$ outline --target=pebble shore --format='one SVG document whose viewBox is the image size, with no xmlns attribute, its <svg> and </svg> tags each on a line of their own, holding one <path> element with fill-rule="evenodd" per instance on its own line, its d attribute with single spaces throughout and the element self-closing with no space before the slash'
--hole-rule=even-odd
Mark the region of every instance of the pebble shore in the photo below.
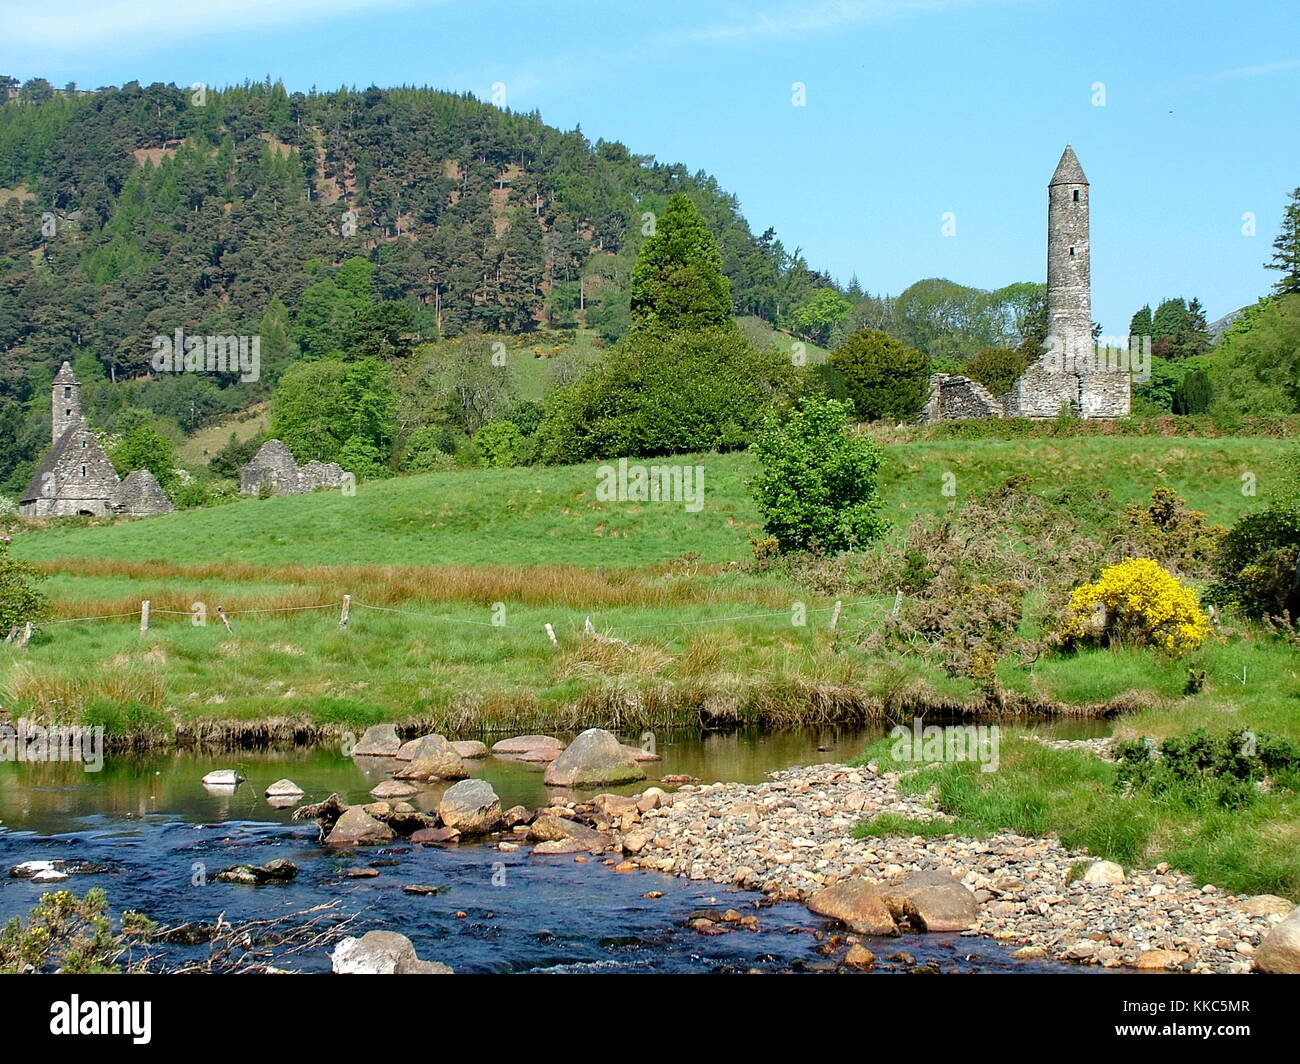
<svg viewBox="0 0 1300 1064">
<path fill-rule="evenodd" d="M 885 812 L 920 820 L 946 819 L 927 798 L 901 793 L 898 773 L 878 773 L 874 766 L 823 764 L 773 773 L 768 781 L 753 785 L 726 783 L 681 787 L 658 807 L 639 814 L 639 823 L 623 825 L 623 847 L 631 863 L 663 872 L 754 889 L 783 900 L 804 900 L 821 888 L 853 875 L 886 882 L 919 870 L 948 869 L 973 891 L 981 904 L 977 924 L 964 934 L 988 936 L 1015 949 L 1025 959 L 1045 957 L 1110 968 L 1132 967 L 1204 973 L 1245 973 L 1264 934 L 1292 908 L 1286 900 L 1265 895 L 1249 898 L 1202 886 L 1166 866 L 1123 874 L 1115 866 L 1104 866 L 1088 878 L 1120 878 L 1120 882 L 1087 882 L 1080 873 L 1097 862 L 1094 856 L 1065 849 L 1057 841 L 1000 833 L 981 840 L 954 836 L 854 839 L 855 824 Z"/>
</svg>

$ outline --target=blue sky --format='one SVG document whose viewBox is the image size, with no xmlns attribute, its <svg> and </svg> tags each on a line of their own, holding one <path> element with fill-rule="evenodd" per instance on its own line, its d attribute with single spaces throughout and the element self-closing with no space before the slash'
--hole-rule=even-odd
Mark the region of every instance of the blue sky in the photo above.
<svg viewBox="0 0 1300 1064">
<path fill-rule="evenodd" d="M 1133 309 L 1167 295 L 1199 296 L 1213 319 L 1266 293 L 1274 275 L 1263 269 L 1288 191 L 1300 184 L 1300 7 L 1292 0 L 1264 0 L 1250 4 L 1036 0 L 768 0 L 762 3 L 464 0 L 454 3 L 393 0 L 223 0 L 212 5 L 153 0 L 68 0 L 40 6 L 0 0 L 0 72 L 90 87 L 127 81 L 223 84 L 273 75 L 294 89 L 412 83 L 487 96 L 499 81 L 515 110 L 539 109 L 547 122 L 711 173 L 734 194 L 756 233 L 772 225 L 786 243 L 843 282 L 855 274 L 869 291 L 896 293 L 920 277 L 941 276 L 980 287 L 1044 278 L 1046 183 L 1065 143 L 1072 142 L 1092 184 L 1093 313 L 1110 335 L 1125 331 Z M 946 211 L 956 215 L 956 235 L 940 234 Z M 806 106 L 792 105 L 794 83 L 806 86 Z M 1246 213 L 1256 216 L 1256 236 L 1242 234 Z"/>
</svg>

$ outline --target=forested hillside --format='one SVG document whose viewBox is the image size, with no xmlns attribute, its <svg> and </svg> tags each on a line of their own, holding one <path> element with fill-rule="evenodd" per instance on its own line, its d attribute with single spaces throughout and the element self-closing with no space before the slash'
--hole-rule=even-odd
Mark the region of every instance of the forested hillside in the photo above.
<svg viewBox="0 0 1300 1064">
<path fill-rule="evenodd" d="M 190 424 L 265 396 L 284 363 L 298 354 L 321 358 L 343 343 L 400 343 L 479 331 L 517 333 L 582 322 L 612 341 L 627 331 L 629 274 L 651 218 L 675 191 L 689 194 L 719 241 L 736 311 L 771 319 L 829 282 L 787 251 L 770 231 L 756 238 L 731 197 L 710 176 L 544 124 L 538 114 L 514 114 L 463 95 L 411 88 L 295 94 L 272 82 L 202 92 L 165 85 L 130 84 L 91 93 L 57 92 L 37 79 L 12 92 L 0 109 L 0 427 L 19 438 L 41 432 L 14 405 L 38 396 L 62 359 L 118 382 L 147 374 L 155 335 L 262 335 L 264 373 L 258 385 L 222 395 L 229 380 L 190 375 L 159 382 L 142 405 Z M 370 262 L 369 271 L 338 272 L 350 259 Z"/>
</svg>

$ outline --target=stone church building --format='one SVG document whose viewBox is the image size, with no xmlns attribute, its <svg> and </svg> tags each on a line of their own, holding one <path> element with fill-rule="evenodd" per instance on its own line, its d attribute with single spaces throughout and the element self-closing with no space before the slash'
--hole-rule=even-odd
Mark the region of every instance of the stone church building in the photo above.
<svg viewBox="0 0 1300 1064">
<path fill-rule="evenodd" d="M 80 404 L 80 385 L 66 360 L 53 380 L 52 389 L 52 446 L 33 476 L 20 503 L 20 513 L 27 516 L 112 515 L 147 515 L 172 511 L 174 506 L 149 470 L 136 470 L 121 481 L 98 439 L 82 419 Z"/>
<path fill-rule="evenodd" d="M 1089 183 L 1072 148 L 1067 144 L 1048 186 L 1047 352 L 1030 366 L 1005 396 L 994 396 L 977 381 L 955 374 L 934 374 L 929 398 L 921 422 L 988 417 L 1054 418 L 1064 409 L 1082 418 L 1122 418 L 1130 413 L 1131 383 L 1128 368 L 1097 359 L 1093 346 L 1090 294 Z"/>
</svg>

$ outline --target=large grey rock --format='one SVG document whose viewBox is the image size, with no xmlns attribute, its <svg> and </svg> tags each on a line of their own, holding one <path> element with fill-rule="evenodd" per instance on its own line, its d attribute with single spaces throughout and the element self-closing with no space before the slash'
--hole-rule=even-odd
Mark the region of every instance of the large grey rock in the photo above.
<svg viewBox="0 0 1300 1064">
<path fill-rule="evenodd" d="M 547 785 L 565 787 L 583 787 L 611 785 L 645 779 L 645 772 L 611 733 L 602 729 L 589 729 L 579 735 L 546 769 L 544 781 Z"/>
<path fill-rule="evenodd" d="M 433 734 L 419 738 L 413 750 L 410 764 L 394 774 L 397 779 L 464 779 L 470 775 L 469 768 L 443 735 Z"/>
<path fill-rule="evenodd" d="M 1254 956 L 1254 967 L 1261 972 L 1273 974 L 1300 974 L 1300 908 L 1296 908 L 1286 918 L 1272 927 L 1264 937 Z"/>
<path fill-rule="evenodd" d="M 812 912 L 840 921 L 859 934 L 882 935 L 897 935 L 897 927 L 878 885 L 862 878 L 850 878 L 819 890 L 808 899 L 807 906 Z"/>
<path fill-rule="evenodd" d="M 348 937 L 339 942 L 331 954 L 332 970 L 335 974 L 453 974 L 453 970 L 444 964 L 420 960 L 411 941 L 403 935 L 389 931 L 370 931 L 360 938 Z"/>
<path fill-rule="evenodd" d="M 267 798 L 289 798 L 302 797 L 305 792 L 295 783 L 287 778 L 283 778 L 269 785 L 264 793 Z"/>
<path fill-rule="evenodd" d="M 485 744 L 477 740 L 464 740 L 460 741 L 452 741 L 450 745 L 462 758 L 471 759 L 478 759 L 488 756 L 489 750 Z"/>
<path fill-rule="evenodd" d="M 451 785 L 444 794 L 438 808 L 439 817 L 445 827 L 458 830 L 464 835 L 475 835 L 486 834 L 498 826 L 502 819 L 501 801 L 489 783 L 481 779 L 466 779 Z"/>
<path fill-rule="evenodd" d="M 395 833 L 388 825 L 374 818 L 361 807 L 351 807 L 346 810 L 334 824 L 325 840 L 327 845 L 341 845 L 345 846 L 388 841 L 395 837 Z"/>
<path fill-rule="evenodd" d="M 353 756 L 366 756 L 389 757 L 395 756 L 402 745 L 394 724 L 380 724 L 368 727 L 352 752 Z"/>
<path fill-rule="evenodd" d="M 880 892 L 896 923 L 909 922 L 928 932 L 950 932 L 963 931 L 972 927 L 978 917 L 979 904 L 973 892 L 948 872 L 940 870 L 914 872 L 899 880 L 880 884 Z"/>
</svg>

